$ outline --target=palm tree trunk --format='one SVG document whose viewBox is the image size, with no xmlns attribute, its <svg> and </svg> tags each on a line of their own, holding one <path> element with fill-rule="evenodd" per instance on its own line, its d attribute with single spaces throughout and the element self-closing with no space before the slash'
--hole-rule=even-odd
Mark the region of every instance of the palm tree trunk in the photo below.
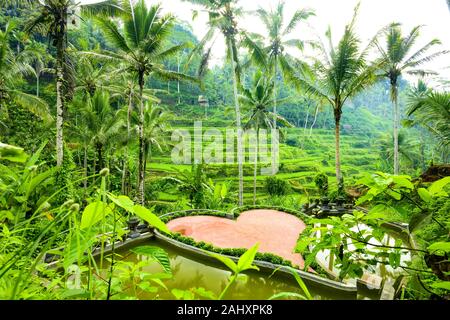
<svg viewBox="0 0 450 320">
<path fill-rule="evenodd" d="M 98 165 L 98 172 L 99 172 L 104 168 L 103 151 L 102 153 L 103 146 L 101 145 L 97 145 L 97 149 Z"/>
<path fill-rule="evenodd" d="M 340 184 L 342 178 L 341 171 L 340 149 L 340 122 L 342 111 L 340 107 L 336 108 L 335 108 L 334 112 L 335 120 L 335 163 L 336 177 L 338 185 Z"/>
<path fill-rule="evenodd" d="M 63 63 L 64 55 L 62 51 L 62 48 L 58 48 L 58 54 L 56 88 L 57 97 L 56 98 L 56 109 L 57 113 L 56 122 L 56 144 L 57 162 L 57 166 L 61 166 L 63 162 L 63 135 L 64 109 L 63 86 Z"/>
<path fill-rule="evenodd" d="M 40 91 L 39 93 L 40 89 L 39 91 L 40 87 L 40 77 L 38 74 L 36 77 L 36 96 L 39 97 Z"/>
<path fill-rule="evenodd" d="M 255 152 L 254 159 L 254 168 L 253 187 L 253 205 L 257 204 L 256 203 L 256 187 L 257 173 L 258 155 L 259 134 L 259 130 L 257 127 L 256 136 Z"/>
<path fill-rule="evenodd" d="M 317 119 L 319 108 L 319 104 L 317 104 L 315 112 L 315 114 L 313 122 L 310 128 L 310 131 L 309 136 L 313 135 L 312 134 L 312 131 Z"/>
<path fill-rule="evenodd" d="M 232 43 L 230 38 L 229 41 L 229 48 L 231 55 L 232 68 L 233 82 L 234 97 L 236 117 L 237 139 L 237 152 L 238 160 L 239 190 L 238 194 L 239 200 L 239 206 L 243 206 L 243 159 L 242 138 L 241 117 L 238 96 L 237 82 L 235 61 Z"/>
<path fill-rule="evenodd" d="M 128 195 L 129 177 L 128 161 L 129 161 L 128 157 L 129 153 L 128 154 L 129 149 L 130 137 L 131 133 L 130 132 L 131 122 L 132 104 L 132 100 L 133 92 L 131 86 L 130 87 L 130 91 L 128 99 L 127 121 L 127 140 L 125 148 L 124 160 L 122 178 L 122 194 L 127 195 Z"/>
<path fill-rule="evenodd" d="M 278 62 L 276 58 L 275 62 L 274 77 L 274 88 L 273 92 L 274 96 L 274 104 L 273 111 L 274 115 L 273 122 L 273 129 L 276 130 L 277 126 L 277 84 Z M 272 158 L 272 175 L 275 175 L 276 173 L 275 162 L 276 164 L 276 155 L 273 151 L 271 154 Z"/>
<path fill-rule="evenodd" d="M 138 200 L 141 205 L 144 205 L 144 187 L 145 171 L 144 167 L 145 157 L 144 150 L 145 152 L 144 129 L 144 109 L 143 96 L 144 78 L 144 74 L 140 72 L 139 77 L 139 99 L 140 103 L 139 108 L 139 118 L 138 122 L 139 140 L 139 152 L 138 175 Z"/>
<path fill-rule="evenodd" d="M 87 187 L 87 178 L 88 174 L 87 161 L 87 145 L 84 145 L 84 157 L 83 161 L 84 175 L 84 180 L 83 182 L 85 191 L 86 193 Z"/>
<path fill-rule="evenodd" d="M 178 100 L 178 104 L 181 104 L 180 89 L 180 81 L 178 78 L 177 83 L 177 90 Z M 181 57 L 177 56 L 177 72 L 180 73 L 180 58 Z"/>
<path fill-rule="evenodd" d="M 395 87 L 394 96 L 394 147 L 394 175 L 398 175 L 399 173 L 399 146 L 398 137 L 399 117 L 398 94 L 396 88 Z"/>
</svg>

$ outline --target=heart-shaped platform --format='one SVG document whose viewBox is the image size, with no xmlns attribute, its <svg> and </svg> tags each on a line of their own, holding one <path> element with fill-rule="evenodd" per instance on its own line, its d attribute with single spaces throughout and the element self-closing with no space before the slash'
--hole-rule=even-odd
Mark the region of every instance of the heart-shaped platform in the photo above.
<svg viewBox="0 0 450 320">
<path fill-rule="evenodd" d="M 306 227 L 305 223 L 294 215 L 274 210 L 258 209 L 242 212 L 236 220 L 232 220 L 224 218 L 211 216 L 190 216 L 177 218 L 168 222 L 167 226 L 173 232 L 178 232 L 186 236 L 193 238 L 196 242 L 203 241 L 221 248 L 249 248 L 259 242 L 259 248 L 258 252 L 265 253 L 272 253 L 292 262 L 296 266 L 303 268 L 304 262 L 303 257 L 298 253 L 294 253 L 295 246 L 299 235 Z"/>
</svg>

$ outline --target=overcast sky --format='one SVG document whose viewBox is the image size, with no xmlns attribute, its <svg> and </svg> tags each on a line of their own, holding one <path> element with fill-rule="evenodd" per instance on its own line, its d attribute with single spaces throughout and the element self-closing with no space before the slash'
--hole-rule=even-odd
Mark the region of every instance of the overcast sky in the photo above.
<svg viewBox="0 0 450 320">
<path fill-rule="evenodd" d="M 433 38 L 438 38 L 443 42 L 442 49 L 450 50 L 450 12 L 445 0 L 361 0 L 360 12 L 356 31 L 363 40 L 369 40 L 382 27 L 394 21 L 401 23 L 404 29 L 404 33 L 408 32 L 416 25 L 424 25 L 419 41 L 416 45 L 417 48 Z M 295 10 L 303 8 L 313 8 L 316 12 L 316 16 L 309 19 L 307 24 L 300 24 L 292 36 L 304 39 L 313 39 L 318 35 L 322 37 L 330 24 L 335 43 L 340 39 L 345 26 L 350 20 L 353 14 L 353 9 L 359 0 L 285 0 L 286 20 L 290 19 Z M 207 30 L 207 15 L 201 13 L 192 23 L 192 9 L 200 8 L 187 2 L 179 0 L 160 0 L 165 11 L 174 13 L 179 19 L 191 22 L 195 36 L 201 38 Z M 423 68 L 435 70 L 445 78 L 450 79 L 450 54 L 423 66 Z M 240 4 L 246 10 L 255 10 L 260 6 L 267 9 L 276 6 L 279 0 L 241 0 Z M 238 21 L 241 27 L 252 32 L 264 33 L 264 28 L 257 18 L 250 14 L 242 21 Z M 216 64 L 222 59 L 224 50 L 223 41 L 217 41 L 213 52 Z M 145 0 L 151 5 L 157 2 L 152 0 Z"/>
</svg>

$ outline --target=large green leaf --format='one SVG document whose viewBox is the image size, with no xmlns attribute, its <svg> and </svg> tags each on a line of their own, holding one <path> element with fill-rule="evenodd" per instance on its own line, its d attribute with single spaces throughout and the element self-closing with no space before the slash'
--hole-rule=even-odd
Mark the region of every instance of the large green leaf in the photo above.
<svg viewBox="0 0 450 320">
<path fill-rule="evenodd" d="M 148 257 L 154 260 L 160 264 L 163 268 L 166 273 L 171 273 L 171 269 L 170 260 L 168 255 L 166 251 L 161 248 L 153 246 L 140 246 L 135 248 L 131 249 L 131 251 L 139 255 L 143 255 Z"/>
<path fill-rule="evenodd" d="M 107 204 L 103 202 L 99 201 L 97 201 L 90 204 L 84 209 L 81 220 L 80 228 L 83 229 L 91 227 L 96 223 L 105 218 L 108 214 L 112 213 L 111 207 Z"/>
<path fill-rule="evenodd" d="M 93 245 L 96 240 L 96 232 L 93 230 L 75 230 L 71 235 L 70 240 L 65 244 L 64 249 L 63 267 L 67 271 L 70 265 L 77 262 L 83 263 L 87 258 L 85 252 Z"/>
<path fill-rule="evenodd" d="M 240 257 L 238 261 L 237 268 L 238 272 L 241 272 L 250 269 L 254 269 L 258 270 L 260 269 L 256 266 L 252 265 L 256 254 L 258 249 L 259 244 L 257 242 L 254 246 L 249 249 Z"/>
<path fill-rule="evenodd" d="M 450 281 L 446 281 L 442 282 L 436 282 L 430 285 L 434 288 L 441 289 L 450 290 Z"/>
<path fill-rule="evenodd" d="M 424 188 L 418 188 L 417 192 L 420 197 L 424 202 L 429 203 L 432 201 L 432 197 L 430 193 Z"/>
<path fill-rule="evenodd" d="M 7 160 L 12 162 L 16 162 L 23 163 L 27 160 L 28 156 L 27 155 L 22 148 L 17 147 L 15 146 L 9 145 L 2 143 L 0 143 L 0 160 Z"/>
<path fill-rule="evenodd" d="M 291 272 L 294 276 L 297 282 L 302 290 L 306 296 L 308 300 L 312 300 L 313 299 L 312 296 L 309 291 L 307 287 L 301 278 L 295 270 L 291 268 L 288 269 L 291 269 Z"/>
<path fill-rule="evenodd" d="M 397 186 L 402 187 L 404 187 L 410 189 L 414 189 L 414 185 L 411 183 L 410 178 L 411 177 L 405 176 L 392 176 L 393 181 L 395 182 Z"/>
<path fill-rule="evenodd" d="M 237 265 L 236 264 L 233 260 L 229 258 L 213 252 L 205 251 L 206 253 L 220 261 L 228 267 L 233 273 L 237 273 L 238 269 Z"/>
<path fill-rule="evenodd" d="M 128 197 L 123 195 L 117 196 L 111 195 L 113 194 L 108 194 L 108 198 L 116 204 L 124 209 L 129 212 L 134 213 L 133 209 L 134 205 L 134 202 Z"/>
<path fill-rule="evenodd" d="M 435 197 L 438 196 L 447 196 L 447 194 L 443 189 L 446 185 L 450 183 L 450 177 L 446 177 L 444 178 L 434 182 L 428 189 L 429 193 L 433 196 Z"/>
<path fill-rule="evenodd" d="M 431 244 L 428 248 L 428 250 L 432 253 L 443 252 L 447 253 L 450 252 L 450 242 L 438 242 Z"/>
<path fill-rule="evenodd" d="M 147 222 L 152 226 L 163 232 L 170 234 L 171 232 L 168 228 L 164 222 L 162 222 L 160 218 L 154 214 L 148 209 L 140 205 L 134 205 L 133 208 L 133 212 L 142 219 Z"/>
</svg>

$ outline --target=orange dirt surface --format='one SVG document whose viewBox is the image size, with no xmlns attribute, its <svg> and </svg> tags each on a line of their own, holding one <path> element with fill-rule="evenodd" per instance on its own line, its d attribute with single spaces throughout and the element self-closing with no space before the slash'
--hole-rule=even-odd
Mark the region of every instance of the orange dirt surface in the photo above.
<svg viewBox="0 0 450 320">
<path fill-rule="evenodd" d="M 167 226 L 173 232 L 178 232 L 186 236 L 193 238 L 196 242 L 203 241 L 221 248 L 249 248 L 259 242 L 259 247 L 258 252 L 265 253 L 272 253 L 292 262 L 295 265 L 303 268 L 304 262 L 303 257 L 298 253 L 294 253 L 294 251 L 299 234 L 304 230 L 306 226 L 304 222 L 298 218 L 290 214 L 274 210 L 259 209 L 246 211 L 241 213 L 236 221 L 224 218 L 211 216 L 192 216 L 177 218 L 168 222 Z"/>
</svg>

